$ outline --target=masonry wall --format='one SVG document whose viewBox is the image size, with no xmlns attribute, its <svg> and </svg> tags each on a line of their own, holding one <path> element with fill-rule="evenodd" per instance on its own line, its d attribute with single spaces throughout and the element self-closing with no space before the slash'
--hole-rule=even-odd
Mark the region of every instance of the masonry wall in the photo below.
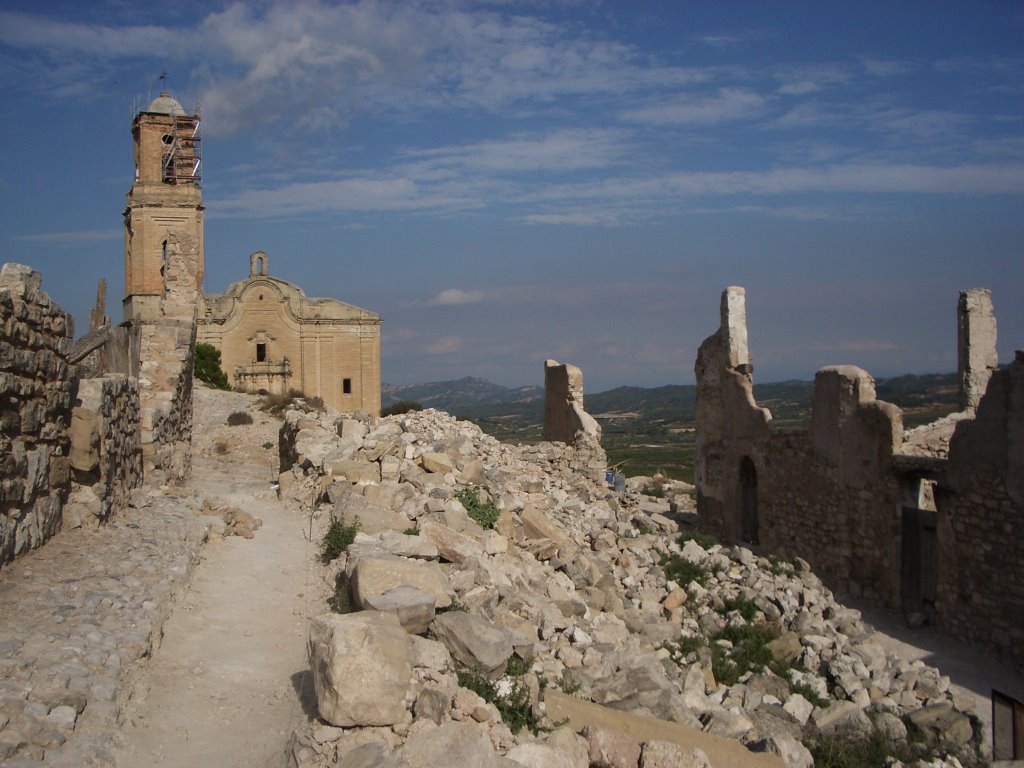
<svg viewBox="0 0 1024 768">
<path fill-rule="evenodd" d="M 1007 369 L 990 371 L 976 410 L 943 422 L 952 431 L 947 458 L 903 450 L 902 412 L 894 405 L 876 400 L 873 377 L 854 366 L 827 366 L 816 374 L 810 428 L 802 431 L 774 430 L 770 413 L 754 402 L 751 366 L 746 357 L 746 332 L 741 289 L 730 288 L 723 295 L 720 329 L 702 344 L 697 356 L 697 500 L 700 525 L 726 542 L 745 543 L 787 558 L 803 557 L 830 587 L 929 619 L 949 633 L 997 650 L 1018 662 L 1024 661 L 1024 445 L 1024 350 Z M 911 534 L 909 554 L 904 552 L 904 508 L 910 509 L 906 523 Z M 934 595 L 927 574 L 934 572 Z"/>
<path fill-rule="evenodd" d="M 1024 465 L 1024 350 L 1017 350 L 1015 361 L 1008 368 L 994 372 L 978 405 L 977 419 L 959 423 L 951 441 L 946 477 L 937 487 L 935 500 L 939 516 L 940 546 L 940 566 L 936 616 L 940 627 L 967 640 L 995 648 L 1018 663 L 1024 664 Z"/>
<path fill-rule="evenodd" d="M 59 529 L 63 505 L 69 490 L 70 479 L 68 426 L 71 414 L 71 370 L 67 363 L 72 333 L 70 317 L 41 290 L 39 273 L 19 264 L 5 264 L 0 270 L 0 465 L 0 567 L 15 556 L 42 544 Z"/>
<path fill-rule="evenodd" d="M 63 515 L 63 529 L 93 526 L 105 521 L 128 504 L 130 490 L 142 484 L 143 475 L 139 420 L 140 413 L 138 380 L 122 375 L 113 375 L 77 380 L 70 432 L 71 446 L 72 490 Z"/>
</svg>

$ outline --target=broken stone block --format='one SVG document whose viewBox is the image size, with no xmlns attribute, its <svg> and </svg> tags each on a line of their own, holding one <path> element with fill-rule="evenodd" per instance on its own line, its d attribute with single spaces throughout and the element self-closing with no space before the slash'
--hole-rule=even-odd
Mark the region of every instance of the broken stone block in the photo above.
<svg viewBox="0 0 1024 768">
<path fill-rule="evenodd" d="M 348 567 L 349 587 L 354 601 L 359 608 L 363 608 L 369 598 L 381 595 L 397 587 L 410 586 L 433 597 L 438 608 L 445 608 L 451 605 L 450 588 L 447 577 L 436 563 L 420 563 L 389 555 L 360 556 L 354 564 L 350 563 Z"/>
<path fill-rule="evenodd" d="M 341 727 L 394 725 L 402 721 L 406 714 L 406 697 L 413 679 L 409 662 L 407 635 L 396 616 L 390 613 L 362 612 L 353 614 L 325 614 L 312 619 L 309 631 L 308 650 L 319 714 L 330 724 Z"/>
<path fill-rule="evenodd" d="M 403 628 L 410 634 L 420 634 L 425 633 L 434 619 L 436 599 L 431 595 L 411 586 L 403 585 L 389 590 L 381 595 L 371 595 L 364 598 L 362 602 L 367 609 L 396 614 Z"/>
<path fill-rule="evenodd" d="M 497 757 L 486 731 L 474 724 L 450 722 L 433 729 L 411 735 L 398 753 L 405 760 L 411 768 L 435 768 L 442 766 L 485 768 L 498 768 Z"/>
<path fill-rule="evenodd" d="M 514 651 L 510 633 L 495 626 L 483 617 L 461 611 L 454 611 L 437 617 L 431 626 L 431 633 L 446 646 L 454 658 L 470 669 L 480 668 L 493 679 L 499 678 L 504 672 L 506 663 Z"/>
</svg>

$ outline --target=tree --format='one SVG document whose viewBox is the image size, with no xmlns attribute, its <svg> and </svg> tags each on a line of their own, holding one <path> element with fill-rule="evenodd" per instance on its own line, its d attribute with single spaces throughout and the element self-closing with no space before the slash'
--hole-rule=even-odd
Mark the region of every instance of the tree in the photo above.
<svg viewBox="0 0 1024 768">
<path fill-rule="evenodd" d="M 199 343 L 195 349 L 194 376 L 200 380 L 218 389 L 230 389 L 226 375 L 220 366 L 221 352 L 211 344 Z"/>
</svg>

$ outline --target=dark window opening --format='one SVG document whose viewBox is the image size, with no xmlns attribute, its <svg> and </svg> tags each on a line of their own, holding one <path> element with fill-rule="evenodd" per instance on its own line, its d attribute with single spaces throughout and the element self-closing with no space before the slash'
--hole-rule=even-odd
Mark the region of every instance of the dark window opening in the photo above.
<svg viewBox="0 0 1024 768">
<path fill-rule="evenodd" d="M 256 362 L 265 362 L 267 357 L 266 350 L 266 343 L 256 343 Z"/>
<path fill-rule="evenodd" d="M 349 378 L 343 378 L 343 394 L 348 395 L 352 393 L 352 380 Z"/>
</svg>

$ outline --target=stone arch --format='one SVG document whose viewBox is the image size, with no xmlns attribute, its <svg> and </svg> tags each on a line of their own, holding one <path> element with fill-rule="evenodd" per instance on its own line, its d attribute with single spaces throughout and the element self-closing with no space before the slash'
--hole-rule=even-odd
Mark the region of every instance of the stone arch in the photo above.
<svg viewBox="0 0 1024 768">
<path fill-rule="evenodd" d="M 740 496 L 740 538 L 743 543 L 755 545 L 759 543 L 759 519 L 757 489 L 758 481 L 756 468 L 751 458 L 744 456 L 740 463 L 739 474 Z"/>
<path fill-rule="evenodd" d="M 250 277 L 263 276 L 268 276 L 269 260 L 268 255 L 262 251 L 255 251 L 250 256 Z"/>
</svg>

